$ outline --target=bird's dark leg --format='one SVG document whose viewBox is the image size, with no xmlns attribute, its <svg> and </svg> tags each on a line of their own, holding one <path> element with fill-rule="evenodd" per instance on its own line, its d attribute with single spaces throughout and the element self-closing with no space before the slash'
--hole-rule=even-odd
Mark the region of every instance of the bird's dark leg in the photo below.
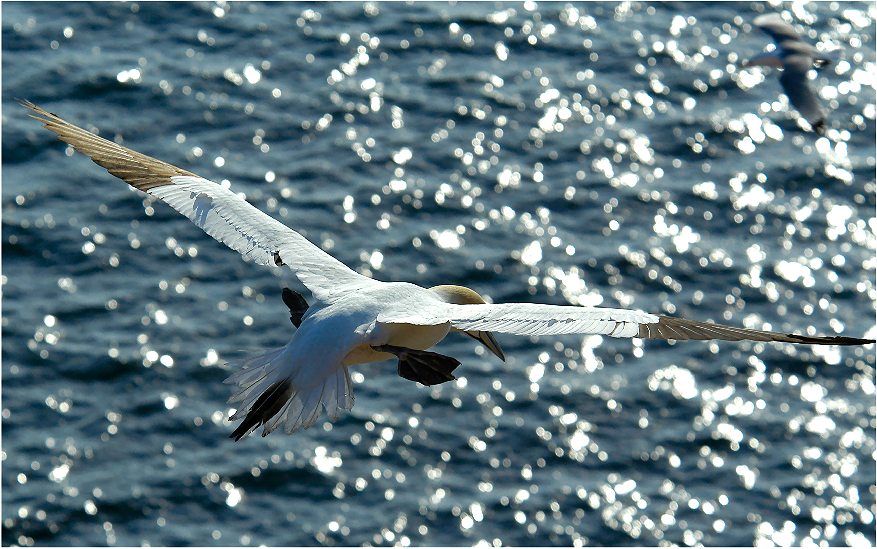
<svg viewBox="0 0 877 549">
<path fill-rule="evenodd" d="M 390 345 L 371 346 L 376 351 L 394 354 L 399 358 L 398 373 L 403 378 L 429 386 L 440 384 L 457 379 L 451 374 L 461 363 L 451 357 L 428 351 L 412 349 Z"/>
<path fill-rule="evenodd" d="M 290 312 L 290 320 L 297 329 L 301 325 L 302 319 L 305 313 L 309 307 L 307 302 L 302 295 L 285 287 L 282 291 L 282 298 L 284 303 L 288 308 Z"/>
</svg>

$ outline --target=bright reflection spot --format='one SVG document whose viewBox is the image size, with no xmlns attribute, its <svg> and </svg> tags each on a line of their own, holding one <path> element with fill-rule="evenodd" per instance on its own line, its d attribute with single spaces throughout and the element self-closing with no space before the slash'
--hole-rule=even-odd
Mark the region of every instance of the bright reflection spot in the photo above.
<svg viewBox="0 0 877 549">
<path fill-rule="evenodd" d="M 570 449 L 574 451 L 579 452 L 583 450 L 589 444 L 590 440 L 589 436 L 581 430 L 576 430 L 574 434 L 570 437 L 569 442 Z"/>
<path fill-rule="evenodd" d="M 476 522 L 480 522 L 484 519 L 483 511 L 482 507 L 480 503 L 473 503 L 470 507 L 470 512 L 473 518 Z"/>
<path fill-rule="evenodd" d="M 509 50 L 507 46 L 500 42 L 495 43 L 495 53 L 497 58 L 501 61 L 506 61 L 508 58 Z"/>
<path fill-rule="evenodd" d="M 756 86 L 765 80 L 765 74 L 760 70 L 750 69 L 752 70 L 743 70 L 738 73 L 737 84 L 744 90 L 748 90 Z"/>
<path fill-rule="evenodd" d="M 382 252 L 378 251 L 374 251 L 371 255 L 369 259 L 369 263 L 373 269 L 380 269 L 384 258 Z"/>
<path fill-rule="evenodd" d="M 815 285 L 815 280 L 811 273 L 810 268 L 799 263 L 782 260 L 778 262 L 774 269 L 777 275 L 790 282 L 797 282 L 799 279 L 805 287 L 811 287 Z"/>
<path fill-rule="evenodd" d="M 65 463 L 60 465 L 53 469 L 49 475 L 49 479 L 54 482 L 62 482 L 67 476 L 70 470 L 70 465 Z"/>
<path fill-rule="evenodd" d="M 228 492 L 226 500 L 226 504 L 230 507 L 235 507 L 242 499 L 242 490 L 238 488 L 231 488 Z"/>
<path fill-rule="evenodd" d="M 665 390 L 669 389 L 673 392 L 674 396 L 685 399 L 691 399 L 698 395 L 698 391 L 695 378 L 689 370 L 674 365 L 672 365 L 667 368 L 657 370 L 653 375 L 649 377 L 649 386 L 652 391 L 661 388 Z"/>
<path fill-rule="evenodd" d="M 801 385 L 801 399 L 808 402 L 817 402 L 821 400 L 825 397 L 827 392 L 824 387 L 814 382 L 807 382 Z"/>
<path fill-rule="evenodd" d="M 402 165 L 408 162 L 413 156 L 412 151 L 406 147 L 401 149 L 393 154 L 393 161 L 398 164 Z"/>
<path fill-rule="evenodd" d="M 700 235 L 692 230 L 689 226 L 684 226 L 678 235 L 674 236 L 672 239 L 674 245 L 678 253 L 682 253 L 686 252 L 690 249 L 690 245 L 700 241 Z"/>
<path fill-rule="evenodd" d="M 520 254 L 521 256 L 521 262 L 529 266 L 535 265 L 541 261 L 543 255 L 541 245 L 538 241 L 533 241 L 522 250 Z"/>
<path fill-rule="evenodd" d="M 734 469 L 740 478 L 745 488 L 749 490 L 753 488 L 755 484 L 757 477 L 756 472 L 752 469 L 745 465 L 739 465 Z"/>
<path fill-rule="evenodd" d="M 315 454 L 312 460 L 313 465 L 321 472 L 325 474 L 331 474 L 334 470 L 342 465 L 342 458 L 336 454 L 329 455 L 325 446 L 319 446 L 314 450 Z"/>
<path fill-rule="evenodd" d="M 812 418 L 806 423 L 805 428 L 809 432 L 825 436 L 835 430 L 836 424 L 830 417 L 823 415 L 817 415 Z"/>
<path fill-rule="evenodd" d="M 457 233 L 452 230 L 445 230 L 440 232 L 436 230 L 431 230 L 429 234 L 439 248 L 444 249 L 459 249 L 462 245 L 462 241 Z"/>
<path fill-rule="evenodd" d="M 123 83 L 132 82 L 139 83 L 141 80 L 141 71 L 135 67 L 134 69 L 124 70 L 117 74 L 117 78 L 118 82 Z"/>
<path fill-rule="evenodd" d="M 854 212 L 851 207 L 844 205 L 833 205 L 826 215 L 826 220 L 829 225 L 837 229 L 840 234 L 843 234 L 847 231 L 845 226 L 848 219 L 853 216 Z"/>
<path fill-rule="evenodd" d="M 251 64 L 247 64 L 243 71 L 243 75 L 246 80 L 251 84 L 255 84 L 261 80 L 262 73 Z"/>
</svg>

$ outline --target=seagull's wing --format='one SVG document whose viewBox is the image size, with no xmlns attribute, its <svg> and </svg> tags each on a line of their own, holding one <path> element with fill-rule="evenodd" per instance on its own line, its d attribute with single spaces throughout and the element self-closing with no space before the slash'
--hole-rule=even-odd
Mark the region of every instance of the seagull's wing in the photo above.
<svg viewBox="0 0 877 549">
<path fill-rule="evenodd" d="M 775 42 L 779 43 L 785 40 L 793 40 L 797 41 L 801 39 L 793 26 L 782 19 L 780 15 L 776 13 L 770 13 L 759 16 L 753 20 L 753 24 L 761 29 L 772 37 Z"/>
<path fill-rule="evenodd" d="M 430 325 L 448 323 L 454 328 L 467 331 L 485 331 L 521 335 L 599 334 L 613 337 L 676 340 L 709 340 L 714 339 L 730 341 L 748 340 L 829 345 L 857 345 L 875 343 L 870 340 L 842 336 L 828 337 L 814 337 L 734 327 L 718 324 L 657 315 L 631 310 L 594 307 L 561 306 L 521 303 L 462 305 L 431 303 L 415 311 L 384 312 L 377 320 L 384 322 Z"/>
<path fill-rule="evenodd" d="M 121 146 L 72 124 L 28 101 L 21 101 L 22 105 L 35 113 L 31 115 L 64 141 L 133 187 L 162 200 L 185 216 L 211 236 L 259 264 L 268 265 L 287 265 L 318 300 L 331 301 L 338 294 L 378 282 L 353 271 L 296 232 L 253 206 L 233 192 L 215 183 L 172 165 Z"/>
<path fill-rule="evenodd" d="M 743 63 L 743 67 L 761 66 L 781 68 L 783 66 L 782 59 L 776 52 L 765 52 L 749 59 Z"/>
<path fill-rule="evenodd" d="M 783 72 L 780 78 L 780 82 L 786 95 L 792 104 L 814 129 L 820 130 L 824 124 L 825 112 L 818 99 L 809 85 L 807 75 L 814 60 L 809 56 L 801 54 L 786 55 L 783 59 Z"/>
<path fill-rule="evenodd" d="M 774 13 L 760 16 L 754 20 L 754 24 L 771 36 L 777 47 L 776 53 L 782 56 L 792 54 L 806 54 L 814 59 L 810 62 L 818 60 L 825 63 L 830 63 L 834 60 L 828 55 L 820 51 L 814 46 L 802 39 L 792 25 L 784 21 L 779 14 Z"/>
</svg>

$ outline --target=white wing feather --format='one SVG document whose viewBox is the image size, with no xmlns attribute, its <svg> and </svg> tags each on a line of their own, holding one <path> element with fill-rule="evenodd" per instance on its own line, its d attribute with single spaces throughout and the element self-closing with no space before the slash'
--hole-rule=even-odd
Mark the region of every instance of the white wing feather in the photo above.
<svg viewBox="0 0 877 549">
<path fill-rule="evenodd" d="M 615 337 L 637 337 L 641 323 L 657 322 L 657 316 L 637 311 L 617 309 L 592 307 L 558 306 L 523 303 L 510 303 L 512 304 L 452 305 L 450 312 L 450 322 L 453 327 L 467 331 L 487 331 L 520 335 L 600 334 Z"/>
<path fill-rule="evenodd" d="M 600 334 L 615 337 L 637 337 L 641 324 L 658 322 L 658 316 L 638 311 L 595 307 L 559 306 L 541 304 L 519 303 L 458 305 L 443 303 L 432 303 L 427 307 L 422 307 L 415 311 L 400 311 L 396 313 L 385 313 L 379 316 L 378 322 L 429 325 L 448 323 L 455 328 L 466 331 L 485 331 L 527 336 L 571 334 Z"/>
<path fill-rule="evenodd" d="M 306 287 L 321 301 L 330 301 L 341 292 L 348 292 L 377 282 L 355 272 L 316 246 L 301 235 L 248 203 L 232 191 L 204 178 L 189 176 L 175 176 L 170 178 L 173 184 L 149 188 L 146 192 L 160 199 L 188 218 L 209 235 L 257 263 L 264 265 L 276 264 L 275 254 L 292 270 Z"/>
<path fill-rule="evenodd" d="M 353 271 L 293 230 L 253 206 L 228 189 L 185 170 L 117 144 L 70 123 L 28 101 L 21 101 L 23 106 L 34 112 L 33 116 L 60 138 L 133 187 L 163 200 L 213 237 L 257 263 L 266 265 L 283 263 L 288 266 L 319 301 L 332 301 L 338 296 L 378 282 Z"/>
<path fill-rule="evenodd" d="M 729 341 L 751 340 L 824 345 L 861 345 L 873 343 L 873 340 L 842 336 L 808 336 L 730 326 L 708 322 L 687 320 L 683 318 L 657 315 L 634 310 L 593 307 L 559 306 L 526 303 L 461 305 L 431 302 L 413 311 L 396 310 L 379 314 L 378 322 L 429 325 L 448 323 L 453 327 L 468 332 L 478 331 L 525 335 L 598 334 L 612 337 L 675 340 L 708 340 L 715 339 Z"/>
</svg>

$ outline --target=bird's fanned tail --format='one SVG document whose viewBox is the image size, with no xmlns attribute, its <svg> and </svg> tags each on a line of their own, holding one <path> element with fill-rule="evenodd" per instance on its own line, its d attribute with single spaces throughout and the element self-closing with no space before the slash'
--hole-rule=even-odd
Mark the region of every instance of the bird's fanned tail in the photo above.
<svg viewBox="0 0 877 549">
<path fill-rule="evenodd" d="M 281 427 L 288 434 L 313 425 L 325 410 L 330 419 L 335 420 L 343 411 L 351 409 L 354 402 L 351 379 L 346 367 L 341 366 L 316 382 L 311 381 L 306 368 L 313 365 L 291 364 L 284 348 L 270 350 L 248 358 L 240 363 L 228 363 L 233 368 L 241 368 L 227 379 L 224 383 L 236 385 L 236 391 L 228 400 L 229 404 L 235 404 L 238 408 L 228 420 L 233 421 L 243 420 L 230 436 L 237 441 L 263 426 L 262 437 Z"/>
<path fill-rule="evenodd" d="M 234 430 L 230 437 L 237 441 L 244 437 L 257 427 L 266 423 L 277 414 L 286 403 L 292 395 L 293 388 L 288 379 L 276 382 L 260 395 L 246 415 L 246 416 L 239 426 Z"/>
</svg>

